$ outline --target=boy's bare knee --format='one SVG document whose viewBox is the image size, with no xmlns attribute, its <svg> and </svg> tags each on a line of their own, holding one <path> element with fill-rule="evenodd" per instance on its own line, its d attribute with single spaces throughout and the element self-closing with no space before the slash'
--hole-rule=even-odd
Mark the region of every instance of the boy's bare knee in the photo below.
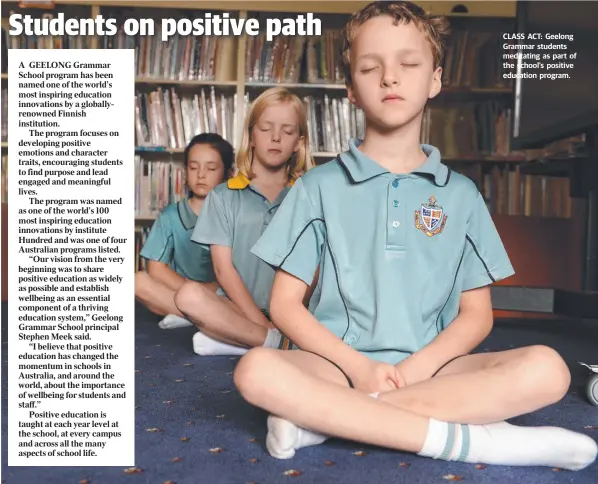
<svg viewBox="0 0 598 484">
<path fill-rule="evenodd" d="M 567 365 L 558 352 L 549 347 L 541 345 L 536 345 L 528 347 L 525 356 L 525 362 L 524 379 L 523 383 L 538 392 L 546 395 L 551 402 L 559 401 L 567 392 L 569 388 L 571 380 L 570 372 Z"/>
<path fill-rule="evenodd" d="M 257 347 L 250 350 L 241 358 L 234 371 L 233 378 L 235 385 L 240 393 L 249 403 L 256 404 L 258 399 L 263 396 L 264 385 L 269 379 L 270 370 L 275 356 L 275 351 L 269 348 L 261 347 Z"/>
<path fill-rule="evenodd" d="M 177 308 L 184 314 L 188 314 L 190 310 L 200 304 L 201 304 L 201 287 L 197 282 L 189 281 L 183 284 L 174 296 L 174 302 Z"/>
</svg>

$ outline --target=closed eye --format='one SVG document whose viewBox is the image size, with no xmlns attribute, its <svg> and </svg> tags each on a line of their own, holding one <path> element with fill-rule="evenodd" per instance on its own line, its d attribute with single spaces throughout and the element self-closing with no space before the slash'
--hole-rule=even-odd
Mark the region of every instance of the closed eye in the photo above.
<svg viewBox="0 0 598 484">
<path fill-rule="evenodd" d="M 362 69 L 359 71 L 362 73 L 367 73 L 372 71 L 376 69 L 378 67 L 370 67 L 372 68 L 368 68 Z"/>
</svg>

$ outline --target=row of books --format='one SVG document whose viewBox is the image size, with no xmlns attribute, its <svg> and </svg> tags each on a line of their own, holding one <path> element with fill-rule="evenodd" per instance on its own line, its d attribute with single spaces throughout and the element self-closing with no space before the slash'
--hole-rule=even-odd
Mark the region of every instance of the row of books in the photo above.
<svg viewBox="0 0 598 484">
<path fill-rule="evenodd" d="M 23 34 L 19 35 L 9 35 L 7 29 L 4 25 L 1 27 L 2 33 L 2 50 L 3 72 L 7 56 L 6 49 L 87 49 L 92 48 L 93 36 L 75 35 L 27 35 Z M 44 14 L 42 17 L 51 19 L 53 14 Z"/>
<path fill-rule="evenodd" d="M 481 192 L 491 213 L 501 215 L 512 215 L 542 217 L 571 218 L 572 212 L 572 200 L 570 194 L 570 179 L 563 177 L 553 177 L 537 175 L 522 174 L 518 164 L 513 167 L 494 164 L 488 172 L 484 173 L 481 185 Z"/>
<path fill-rule="evenodd" d="M 103 49 L 135 49 L 135 70 L 137 77 L 178 80 L 229 81 L 235 79 L 236 62 L 235 57 L 235 38 L 231 36 L 185 36 L 178 34 L 169 37 L 167 41 L 161 41 L 161 25 L 156 25 L 156 33 L 152 36 L 126 36 L 121 26 L 115 36 L 104 36 L 100 44 Z"/>
<path fill-rule="evenodd" d="M 138 91 L 136 95 L 136 124 L 137 146 L 142 147 L 157 146 L 182 149 L 196 133 L 216 132 L 235 145 L 238 126 L 235 113 L 236 95 L 217 93 L 214 87 L 200 89 L 196 94 L 180 93 L 175 88 L 159 89 L 149 92 Z M 524 158 L 525 154 L 511 151 L 510 136 L 512 126 L 512 111 L 496 101 L 476 104 L 466 103 L 462 105 L 443 107 L 427 107 L 423 117 L 421 141 L 438 147 L 444 158 L 452 158 L 484 155 L 502 157 L 510 156 Z M 310 95 L 303 98 L 308 120 L 309 135 L 312 152 L 337 153 L 346 149 L 349 137 L 363 137 L 365 130 L 365 119 L 362 111 L 351 104 L 347 98 L 324 95 Z M 244 112 L 248 112 L 252 100 L 247 92 L 244 98 Z"/>
<path fill-rule="evenodd" d="M 422 122 L 422 142 L 436 146 L 444 158 L 471 157 L 482 155 L 500 157 L 509 157 L 525 159 L 525 154 L 520 151 L 512 151 L 510 143 L 512 128 L 512 110 L 496 102 L 488 102 L 475 104 L 467 103 L 444 107 L 426 107 Z"/>
<path fill-rule="evenodd" d="M 153 218 L 164 208 L 168 205 L 179 201 L 185 197 L 186 190 L 185 185 L 185 176 L 183 163 L 168 161 L 148 161 L 139 155 L 135 156 L 135 213 L 137 217 Z"/>
<path fill-rule="evenodd" d="M 324 29 L 320 37 L 280 36 L 271 41 L 267 41 L 264 33 L 248 39 L 245 57 L 245 79 L 251 82 L 323 83 L 332 84 L 343 84 L 344 76 L 340 68 L 342 37 L 342 32 L 337 29 Z"/>
<path fill-rule="evenodd" d="M 312 151 L 331 153 L 335 154 L 348 149 L 348 140 L 352 137 L 357 137 L 363 139 L 365 132 L 365 118 L 362 111 L 349 102 L 348 98 L 336 98 L 325 95 L 320 97 L 314 96 L 307 96 L 303 98 L 306 110 L 310 142 Z"/>
<path fill-rule="evenodd" d="M 503 52 L 500 35 L 495 32 L 469 29 L 455 31 L 448 40 L 444 57 L 442 78 L 444 86 L 461 87 L 502 88 L 512 87 L 512 80 L 503 79 L 502 56 Z"/>
<path fill-rule="evenodd" d="M 216 132 L 233 144 L 237 129 L 235 111 L 236 95 L 217 94 L 213 86 L 209 88 L 202 88 L 193 94 L 189 93 L 181 93 L 174 88 L 158 89 L 149 92 L 137 91 L 135 98 L 136 124 L 136 144 L 140 147 L 167 147 L 173 149 L 183 149 L 195 135 L 208 132 Z"/>
<path fill-rule="evenodd" d="M 149 92 L 136 91 L 136 145 L 143 148 L 162 147 L 170 149 L 183 149 L 196 133 L 217 132 L 234 145 L 238 127 L 235 113 L 236 94 L 230 95 L 219 93 L 213 87 L 200 89 L 196 94 L 180 93 L 176 88 L 159 88 Z M 363 112 L 350 104 L 347 98 L 333 98 L 325 96 L 307 96 L 303 98 L 308 118 L 308 125 L 312 151 L 338 152 L 347 148 L 347 142 L 350 137 L 363 136 L 365 125 Z M 244 112 L 248 113 L 252 100 L 247 92 L 244 98 Z"/>
<path fill-rule="evenodd" d="M 327 83 L 338 84 L 344 83 L 344 76 L 340 67 L 342 51 L 342 31 L 338 29 L 323 30 L 321 37 L 278 37 L 268 43 L 264 34 L 248 39 L 245 57 L 245 79 L 251 82 Z M 504 88 L 512 87 L 512 82 L 502 78 L 502 52 L 498 32 L 462 30 L 454 33 L 447 43 L 443 65 L 443 86 L 459 87 Z M 488 66 L 488 59 L 492 60 Z"/>
<path fill-rule="evenodd" d="M 248 39 L 245 57 L 245 80 L 256 82 L 325 83 L 343 84 L 344 76 L 340 67 L 342 44 L 342 29 L 329 29 L 323 31 L 322 37 L 278 37 L 272 41 L 267 42 L 264 34 Z M 495 32 L 466 30 L 454 32 L 447 43 L 443 65 L 443 85 L 455 87 L 476 87 L 491 88 L 510 87 L 512 82 L 502 78 L 501 50 L 499 34 Z M 488 65 L 487 59 L 495 60 Z"/>
<path fill-rule="evenodd" d="M 8 89 L 3 87 L 1 93 L 2 97 L 1 104 L 1 117 L 2 115 L 1 124 L 1 141 L 3 142 L 7 141 L 8 135 Z"/>
<path fill-rule="evenodd" d="M 147 269 L 147 260 L 141 257 L 140 253 L 146 241 L 150 231 L 151 227 L 147 226 L 143 226 L 136 229 L 135 236 L 135 271 L 143 271 Z"/>
</svg>

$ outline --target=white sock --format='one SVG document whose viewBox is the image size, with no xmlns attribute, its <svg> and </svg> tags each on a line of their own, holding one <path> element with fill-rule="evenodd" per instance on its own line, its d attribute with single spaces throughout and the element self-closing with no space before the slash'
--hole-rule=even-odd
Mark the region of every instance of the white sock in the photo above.
<svg viewBox="0 0 598 484">
<path fill-rule="evenodd" d="M 235 356 L 243 355 L 249 350 L 246 348 L 240 347 L 217 341 L 198 331 L 193 337 L 193 348 L 195 353 L 199 355 L 206 356 L 224 355 Z"/>
<path fill-rule="evenodd" d="M 308 446 L 321 444 L 329 438 L 322 434 L 307 430 L 301 428 L 288 421 L 276 416 L 270 415 L 267 421 L 268 432 L 266 440 L 266 446 L 271 456 L 280 459 L 291 459 L 295 454 L 296 449 Z"/>
<path fill-rule="evenodd" d="M 271 456 L 280 459 L 289 459 L 293 457 L 297 449 L 309 446 L 321 444 L 326 441 L 329 437 L 323 434 L 301 428 L 290 422 L 279 417 L 269 415 L 267 422 L 268 432 L 266 440 L 266 446 Z M 376 399 L 379 393 L 373 393 L 369 395 Z"/>
<path fill-rule="evenodd" d="M 276 328 L 269 329 L 263 346 L 277 349 L 281 349 L 285 350 L 290 348 L 290 340 L 285 336 Z"/>
<path fill-rule="evenodd" d="M 268 329 L 268 332 L 265 341 L 263 345 L 264 347 L 277 348 L 278 348 L 279 345 L 282 338 L 282 334 L 280 333 L 278 329 L 272 328 L 274 329 Z"/>
<path fill-rule="evenodd" d="M 193 323 L 192 323 L 186 319 L 173 314 L 169 314 L 162 319 L 158 324 L 160 328 L 165 329 L 173 329 L 177 328 L 193 326 Z"/>
<path fill-rule="evenodd" d="M 595 441 L 588 436 L 558 427 L 521 427 L 502 422 L 484 425 L 467 425 L 455 424 L 429 419 L 429 427 L 424 446 L 419 455 L 443 460 L 513 466 L 544 466 L 572 470 L 580 470 L 591 464 L 596 458 L 598 447 Z"/>
</svg>

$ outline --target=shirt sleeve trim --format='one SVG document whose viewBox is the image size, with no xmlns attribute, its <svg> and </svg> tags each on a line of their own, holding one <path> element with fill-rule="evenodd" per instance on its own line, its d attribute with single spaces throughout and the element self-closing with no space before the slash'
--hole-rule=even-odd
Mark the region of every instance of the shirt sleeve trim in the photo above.
<svg viewBox="0 0 598 484">
<path fill-rule="evenodd" d="M 466 234 L 466 239 L 471 245 L 476 255 L 482 263 L 488 275 L 492 282 L 492 283 L 496 282 L 496 281 L 493 275 L 485 261 L 481 256 L 478 250 L 476 245 L 473 241 L 470 236 Z"/>
<path fill-rule="evenodd" d="M 320 218 L 314 218 L 309 221 L 304 227 L 295 239 L 295 240 L 292 246 L 285 256 L 278 255 L 282 257 L 282 261 L 277 265 L 280 269 L 294 250 L 298 242 L 301 238 L 303 234 L 314 222 L 319 221 L 324 223 L 324 220 Z"/>
<path fill-rule="evenodd" d="M 174 237 L 170 233 L 167 237 L 166 242 L 159 256 L 157 257 L 150 255 L 152 254 L 147 254 L 148 251 L 144 251 L 143 248 L 139 255 L 144 259 L 159 262 L 166 263 L 170 261 L 167 261 L 163 260 L 164 255 L 168 247 L 169 241 Z"/>
</svg>

